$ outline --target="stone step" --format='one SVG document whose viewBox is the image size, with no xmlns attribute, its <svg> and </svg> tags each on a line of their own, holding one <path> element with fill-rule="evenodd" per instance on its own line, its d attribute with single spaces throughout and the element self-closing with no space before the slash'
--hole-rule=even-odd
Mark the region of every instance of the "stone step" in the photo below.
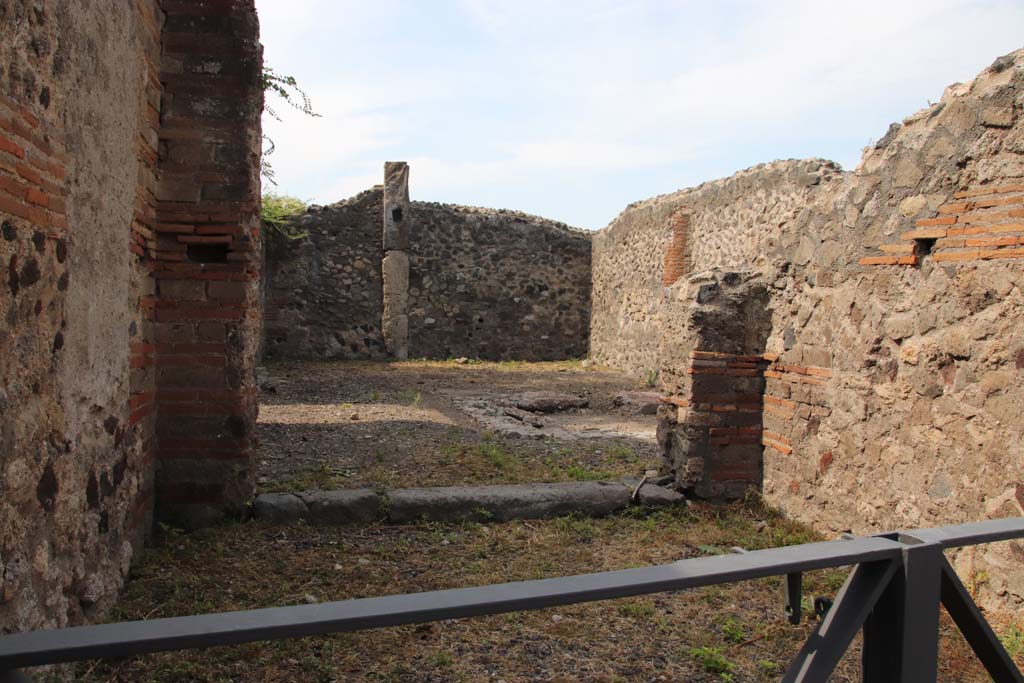
<svg viewBox="0 0 1024 683">
<path fill-rule="evenodd" d="M 252 515 L 257 519 L 274 523 L 292 523 L 300 521 L 329 525 L 370 522 L 384 519 L 393 523 L 409 523 L 422 520 L 451 522 L 468 521 L 480 522 L 551 518 L 573 513 L 596 517 L 605 516 L 634 504 L 631 494 L 637 482 L 633 480 L 394 489 L 381 494 L 368 489 L 262 494 L 255 499 Z M 663 506 L 684 503 L 686 498 L 670 489 L 645 483 L 636 494 L 636 505 Z"/>
</svg>

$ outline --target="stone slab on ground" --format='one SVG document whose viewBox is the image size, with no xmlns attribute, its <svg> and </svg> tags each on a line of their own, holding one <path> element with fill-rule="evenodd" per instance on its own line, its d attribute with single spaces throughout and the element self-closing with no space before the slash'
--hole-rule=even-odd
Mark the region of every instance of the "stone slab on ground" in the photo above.
<svg viewBox="0 0 1024 683">
<path fill-rule="evenodd" d="M 602 481 L 394 489 L 382 495 L 367 489 L 262 494 L 256 498 L 253 509 L 254 518 L 273 523 L 290 523 L 305 521 L 316 524 L 336 525 L 352 523 L 369 523 L 386 517 L 392 523 L 407 523 L 422 520 L 454 522 L 461 521 L 504 521 L 516 519 L 541 519 L 577 513 L 593 517 L 605 516 L 631 505 L 631 493 L 639 480 L 627 479 L 620 481 Z M 646 483 L 638 491 L 636 503 L 651 506 L 665 506 L 685 502 L 684 496 L 670 489 Z"/>
<path fill-rule="evenodd" d="M 575 512 L 593 516 L 605 516 L 630 504 L 630 489 L 620 482 L 571 482 L 470 487 L 415 488 L 394 490 L 388 493 L 389 517 L 392 522 L 411 522 L 424 518 L 436 521 L 504 521 L 514 519 L 535 519 L 555 517 Z"/>
<path fill-rule="evenodd" d="M 634 392 L 624 392 L 616 395 L 613 399 L 613 406 L 620 409 L 624 412 L 631 414 L 644 415 L 655 415 L 661 399 L 661 394 L 658 392 L 636 391 Z"/>
<path fill-rule="evenodd" d="M 383 508 L 381 496 L 369 489 L 354 489 L 352 490 L 314 491 L 294 493 L 267 493 L 256 497 L 253 507 L 253 515 L 258 519 L 274 523 L 290 523 L 301 521 L 322 524 L 368 523 L 383 518 Z"/>
<path fill-rule="evenodd" d="M 635 502 L 640 505 L 655 507 L 661 507 L 685 503 L 687 499 L 684 495 L 671 488 L 655 484 L 651 479 L 646 479 L 637 493 Z M 627 476 L 622 482 L 632 490 L 639 484 L 641 480 Z"/>
<path fill-rule="evenodd" d="M 381 496 L 369 489 L 311 491 L 296 494 L 308 507 L 307 519 L 312 522 L 327 524 L 368 523 L 383 518 L 383 508 Z"/>
<path fill-rule="evenodd" d="M 272 523 L 292 523 L 302 520 L 308 511 L 306 504 L 297 496 L 292 493 L 268 493 L 257 496 L 253 505 L 253 514 L 255 518 Z"/>
<path fill-rule="evenodd" d="M 511 402 L 517 409 L 540 413 L 550 413 L 563 411 L 576 408 L 586 408 L 589 404 L 589 400 L 583 397 L 562 393 L 546 391 L 536 391 L 534 392 L 525 392 L 512 397 Z"/>
</svg>

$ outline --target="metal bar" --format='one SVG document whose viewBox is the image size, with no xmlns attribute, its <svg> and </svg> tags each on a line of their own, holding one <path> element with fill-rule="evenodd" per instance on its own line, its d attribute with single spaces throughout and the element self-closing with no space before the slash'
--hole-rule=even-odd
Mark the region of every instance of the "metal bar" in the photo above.
<svg viewBox="0 0 1024 683">
<path fill-rule="evenodd" d="M 993 680 L 1002 683 L 1024 683 L 1024 677 L 998 638 L 989 625 L 948 561 L 944 559 L 942 566 L 941 591 L 941 600 L 947 611 Z"/>
<path fill-rule="evenodd" d="M 827 680 L 900 566 L 899 560 L 861 563 L 851 573 L 837 595 L 835 602 L 790 664 L 782 680 L 783 683 L 820 683 Z"/>
<path fill-rule="evenodd" d="M 899 571 L 893 577 L 866 620 L 863 627 L 862 668 L 861 680 L 865 683 L 899 683 L 902 672 L 902 660 L 903 652 L 902 643 L 905 590 L 905 577 L 903 572 Z"/>
<path fill-rule="evenodd" d="M 802 572 L 793 572 L 786 575 L 785 596 L 785 610 L 789 623 L 796 625 L 800 625 L 802 614 Z"/>
<path fill-rule="evenodd" d="M 667 565 L 533 581 L 316 604 L 79 627 L 0 636 L 0 670 L 107 657 L 123 657 L 150 652 L 196 648 L 331 633 L 492 614 L 663 592 L 867 562 L 900 560 L 902 545 L 890 539 L 876 537 L 826 542 L 686 560 Z"/>
<path fill-rule="evenodd" d="M 911 537 L 927 543 L 935 543 L 946 549 L 987 543 L 1024 537 L 1024 517 L 1012 517 L 1007 518 L 925 529 L 920 529 L 903 532 L 900 536 Z"/>
<path fill-rule="evenodd" d="M 927 542 L 916 545 L 907 545 L 903 552 L 904 593 L 901 642 L 902 646 L 900 683 L 936 683 L 937 677 L 939 622 L 941 596 L 940 592 L 942 565 L 945 561 L 940 544 Z"/>
</svg>

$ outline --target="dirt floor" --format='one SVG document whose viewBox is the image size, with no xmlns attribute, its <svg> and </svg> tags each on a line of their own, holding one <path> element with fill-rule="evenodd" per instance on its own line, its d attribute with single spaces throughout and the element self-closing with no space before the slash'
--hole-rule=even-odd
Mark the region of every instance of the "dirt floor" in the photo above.
<svg viewBox="0 0 1024 683">
<path fill-rule="evenodd" d="M 621 374 L 572 362 L 549 363 L 411 362 L 292 362 L 271 364 L 260 369 L 259 482 L 260 492 L 363 487 L 382 488 L 600 479 L 628 475 L 639 476 L 658 465 L 655 441 L 656 417 L 612 405 L 616 394 L 651 390 Z M 520 412 L 501 406 L 520 393 L 546 391 L 586 398 L 588 406 L 550 414 L 526 414 L 531 425 L 506 414 Z"/>
<path fill-rule="evenodd" d="M 782 613 L 782 580 L 771 579 L 683 592 L 423 625 L 188 652 L 151 655 L 122 661 L 88 662 L 79 666 L 76 680 L 90 682 L 303 682 L 478 683 L 760 682 L 776 680 L 814 623 L 790 626 Z M 812 541 L 815 534 L 756 505 L 717 507 L 699 505 L 659 511 L 635 509 L 628 514 L 597 520 L 570 517 L 546 521 L 450 525 L 311 527 L 242 523 L 190 534 L 166 532 L 134 571 L 113 621 L 431 590 L 625 568 L 729 551 L 733 545 L 752 549 Z M 974 683 L 988 680 L 947 618 L 943 620 L 940 681 Z M 833 596 L 846 574 L 836 570 L 806 575 L 806 603 L 818 595 Z M 855 646 L 832 681 L 859 681 L 859 651 Z M 1024 633 L 1003 625 L 1006 643 L 1022 663 Z"/>
</svg>

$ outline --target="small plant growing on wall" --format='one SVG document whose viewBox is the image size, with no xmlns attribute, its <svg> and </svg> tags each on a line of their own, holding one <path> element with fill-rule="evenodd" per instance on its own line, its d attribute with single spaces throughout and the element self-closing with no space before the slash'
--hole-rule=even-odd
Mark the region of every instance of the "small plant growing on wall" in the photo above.
<svg viewBox="0 0 1024 683">
<path fill-rule="evenodd" d="M 262 198 L 261 209 L 261 221 L 269 232 L 290 240 L 298 239 L 304 237 L 308 234 L 289 223 L 293 217 L 304 212 L 308 206 L 307 202 L 294 197 L 272 193 L 265 193 Z"/>
<path fill-rule="evenodd" d="M 275 110 L 267 101 L 267 95 L 272 94 L 282 99 L 286 104 L 310 117 L 318 117 L 322 116 L 313 110 L 311 101 L 307 93 L 298 86 L 296 79 L 292 76 L 286 76 L 279 74 L 271 67 L 264 65 L 261 78 L 261 86 L 264 93 L 264 112 L 278 121 L 283 121 Z M 267 158 L 275 151 L 276 146 L 272 139 L 264 134 L 263 139 L 265 143 L 261 160 L 261 175 L 271 184 L 276 186 L 274 170 Z"/>
<path fill-rule="evenodd" d="M 290 224 L 290 218 L 306 210 L 308 203 L 294 197 L 269 192 L 262 196 L 261 219 L 269 234 L 275 234 L 288 239 L 300 239 L 308 234 L 299 230 Z M 271 67 L 264 65 L 262 70 L 261 85 L 265 95 L 264 112 L 278 121 L 282 120 L 271 104 L 267 102 L 267 95 L 272 94 L 283 100 L 286 104 L 310 117 L 321 116 L 313 110 L 311 100 L 305 91 L 299 87 L 294 77 L 279 74 Z M 266 181 L 275 186 L 274 171 L 267 157 L 273 153 L 276 147 L 272 139 L 264 135 L 264 148 L 261 160 L 261 174 Z"/>
</svg>

